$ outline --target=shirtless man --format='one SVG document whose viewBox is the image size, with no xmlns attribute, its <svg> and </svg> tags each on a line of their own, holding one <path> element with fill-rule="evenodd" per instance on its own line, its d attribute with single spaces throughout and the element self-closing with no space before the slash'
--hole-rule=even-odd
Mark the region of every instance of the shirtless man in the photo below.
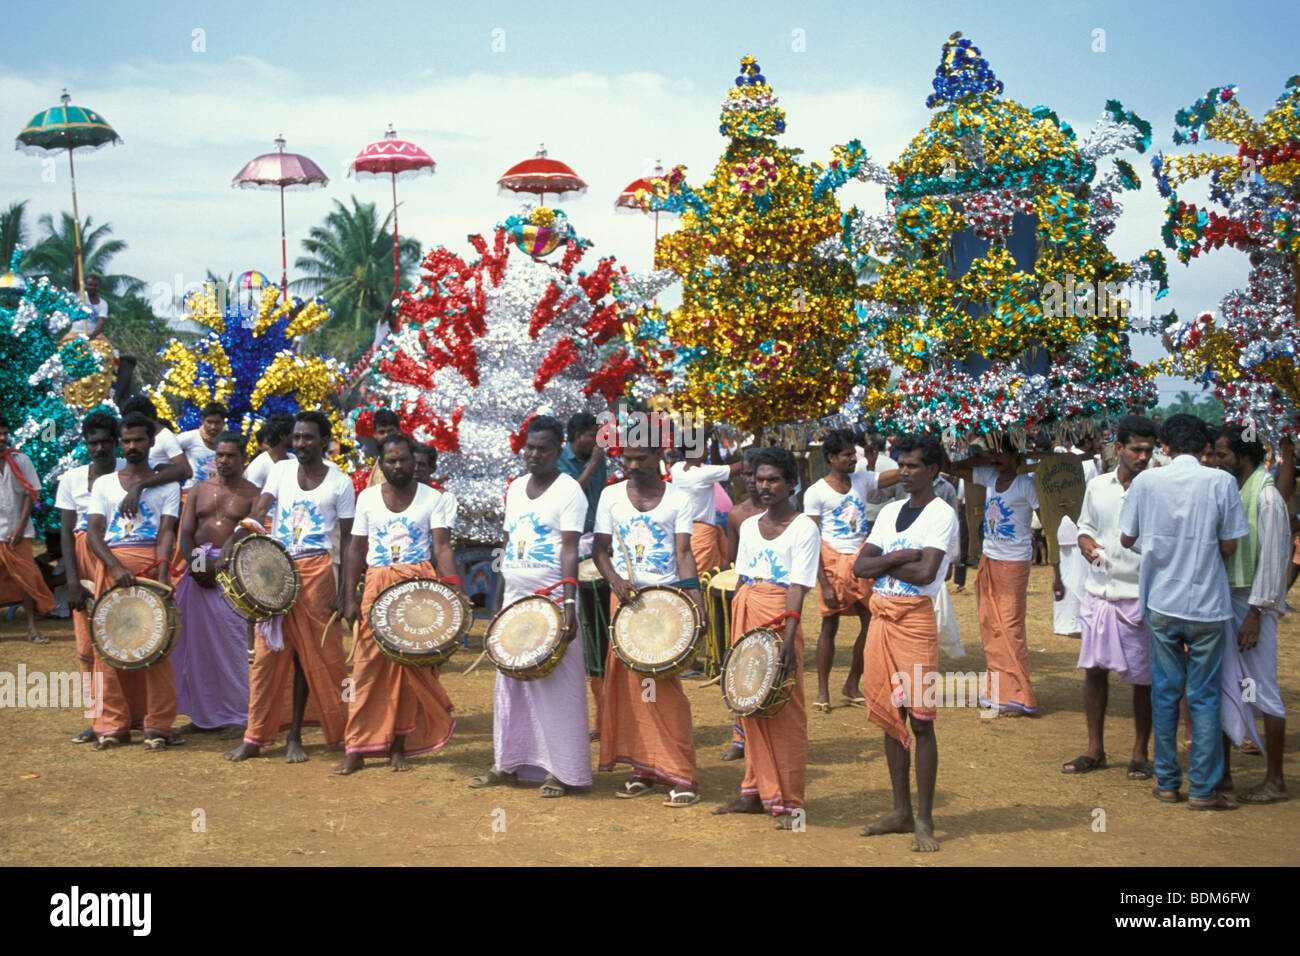
<svg viewBox="0 0 1300 956">
<path fill-rule="evenodd" d="M 248 516 L 259 494 L 259 488 L 243 477 L 243 443 L 240 434 L 227 431 L 216 436 L 212 464 L 215 476 L 193 485 L 182 512 L 179 549 L 190 565 L 176 588 L 176 602 L 182 617 L 182 637 L 172 654 L 179 712 L 191 717 L 187 731 L 221 730 L 218 740 L 243 738 L 248 706 L 247 624 L 217 586 L 215 575 L 220 553 L 241 521 Z"/>
</svg>

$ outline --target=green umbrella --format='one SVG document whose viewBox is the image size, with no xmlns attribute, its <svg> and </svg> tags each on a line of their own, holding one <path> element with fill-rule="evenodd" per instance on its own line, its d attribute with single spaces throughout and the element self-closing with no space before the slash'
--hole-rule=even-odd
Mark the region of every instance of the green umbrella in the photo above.
<svg viewBox="0 0 1300 956">
<path fill-rule="evenodd" d="M 123 142 L 114 129 L 97 113 L 92 110 L 70 104 L 70 97 L 65 88 L 61 96 L 61 105 L 44 110 L 32 118 L 16 139 L 15 148 L 36 155 L 67 150 L 69 159 L 74 217 L 74 234 L 76 257 L 76 279 L 79 292 L 84 297 L 84 282 L 80 231 L 75 182 L 74 152 L 95 150 L 110 144 L 119 145 Z"/>
</svg>

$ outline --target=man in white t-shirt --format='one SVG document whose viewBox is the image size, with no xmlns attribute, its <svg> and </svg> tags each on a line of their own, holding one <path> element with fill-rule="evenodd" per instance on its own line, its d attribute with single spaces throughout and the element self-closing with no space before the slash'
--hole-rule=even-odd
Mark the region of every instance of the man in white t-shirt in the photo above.
<svg viewBox="0 0 1300 956">
<path fill-rule="evenodd" d="M 214 463 L 216 438 L 225 430 L 228 408 L 222 402 L 208 402 L 201 411 L 201 427 L 181 432 L 176 438 L 186 458 L 193 474 L 182 485 L 182 509 L 186 496 L 185 492 L 196 484 L 216 475 Z"/>
<path fill-rule="evenodd" d="M 343 579 L 343 616 L 357 628 L 352 678 L 355 692 L 349 704 L 346 757 L 334 772 L 344 776 L 362 768 L 366 756 L 389 756 L 391 770 L 399 772 L 413 769 L 407 758 L 442 748 L 456 730 L 452 703 L 433 668 L 405 666 L 392 661 L 381 652 L 368 624 L 373 603 L 385 589 L 409 578 L 437 578 L 459 589 L 460 585 L 450 547 L 449 495 L 414 480 L 414 443 L 405 434 L 395 433 L 381 440 L 375 465 L 384 471 L 385 482 L 365 489 L 358 498 L 351 537 L 345 552 Z M 365 593 L 359 603 L 355 596 L 363 565 L 366 569 Z"/>
<path fill-rule="evenodd" d="M 154 403 L 147 396 L 138 396 L 123 405 L 123 416 L 138 412 L 151 420 L 153 427 L 153 443 L 149 450 L 147 462 L 151 472 L 138 479 L 122 500 L 120 507 L 124 516 L 135 515 L 140 495 L 147 489 L 177 483 L 179 497 L 179 484 L 188 480 L 192 475 L 192 470 L 174 432 L 159 420 Z"/>
<path fill-rule="evenodd" d="M 247 729 L 242 744 L 224 756 L 237 762 L 260 754 L 261 748 L 273 745 L 278 737 L 285 700 L 292 687 L 292 722 L 286 744 L 286 763 L 307 761 L 300 737 L 308 695 L 314 700 L 327 747 L 336 748 L 344 745 L 347 717 L 344 682 L 347 677 L 340 624 L 330 621 L 342 607 L 331 552 L 331 532 L 336 526 L 344 537 L 351 532 L 356 498 L 350 479 L 323 457 L 331 439 L 331 425 L 324 412 L 306 411 L 296 414 L 292 438 L 296 458 L 275 464 L 260 497 L 242 530 L 262 533 L 266 516 L 275 508 L 271 534 L 290 551 L 302 582 L 292 611 L 258 626 L 250 678 L 250 698 Z"/>
<path fill-rule="evenodd" d="M 664 585 L 682 589 L 703 615 L 698 577 L 691 548 L 692 505 L 683 493 L 660 477 L 661 454 L 657 447 L 625 446 L 622 463 L 628 480 L 606 487 L 600 496 L 594 523 L 594 561 L 613 593 L 612 607 L 634 602 L 639 588 Z M 604 702 L 601 710 L 599 771 L 612 771 L 619 762 L 631 766 L 634 774 L 615 795 L 629 798 L 644 795 L 658 782 L 671 787 L 663 805 L 678 809 L 699 801 L 691 709 L 678 675 L 654 681 L 654 695 L 645 695 L 645 675 L 631 671 L 610 648 L 604 663 Z"/>
<path fill-rule="evenodd" d="M 932 687 L 943 682 L 938 673 L 938 632 L 932 597 L 943 588 L 948 565 L 959 556 L 959 529 L 955 509 L 935 495 L 934 485 L 944 454 L 937 440 L 927 436 L 901 436 L 896 445 L 901 482 L 909 498 L 883 507 L 854 567 L 858 575 L 876 579 L 871 600 L 872 620 L 865 662 L 864 689 L 869 720 L 884 730 L 886 754 L 894 797 L 894 808 L 884 818 L 862 829 L 862 836 L 913 832 L 912 851 L 937 852 L 932 815 L 937 766 L 937 743 L 933 725 L 938 712 Z M 909 722 L 916 739 L 917 810 L 914 816 L 909 787 L 910 754 Z"/>
<path fill-rule="evenodd" d="M 552 416 L 537 415 L 529 421 L 522 457 L 529 476 L 516 478 L 507 487 L 504 518 L 506 539 L 495 605 L 499 609 L 540 591 L 562 587 L 564 640 L 570 644 L 578 635 L 576 596 L 579 541 L 585 524 L 588 503 L 580 483 L 560 470 L 559 459 L 564 440 L 564 427 Z M 553 671 L 540 679 L 524 681 L 497 672 L 493 703 L 494 767 L 469 782 L 472 789 L 505 784 L 519 777 L 540 784 L 539 795 L 545 798 L 564 797 L 569 788 L 590 786 L 592 781 L 584 657 L 570 647 Z"/>
<path fill-rule="evenodd" d="M 260 488 L 264 487 L 272 467 L 276 464 L 292 456 L 291 441 L 294 422 L 291 415 L 278 414 L 269 417 L 266 422 L 256 433 L 261 449 L 246 468 L 244 477 Z"/>
<path fill-rule="evenodd" d="M 1021 472 L 1023 457 L 1006 436 L 1002 436 L 990 454 L 974 456 L 954 465 L 954 475 L 984 487 L 986 494 L 982 554 L 976 585 L 981 634 L 988 667 L 980 693 L 997 705 L 1001 716 L 1032 716 L 1038 713 L 1037 702 L 1030 685 L 1026 627 L 1027 589 L 1033 554 L 1032 521 L 1040 509 L 1034 475 Z M 1058 565 L 1054 567 L 1054 594 L 1063 594 Z"/>
<path fill-rule="evenodd" d="M 714 465 L 706 463 L 707 442 L 696 447 L 688 448 L 684 461 L 674 463 L 669 470 L 673 486 L 685 494 L 691 503 L 693 519 L 692 540 L 691 544 L 696 566 L 700 571 L 711 571 L 725 565 L 727 557 L 726 528 L 716 525 L 715 485 L 719 482 L 728 482 L 741 468 L 742 464 L 739 460 L 729 465 Z"/>
<path fill-rule="evenodd" d="M 837 428 L 823 438 L 822 450 L 830 469 L 827 475 L 813 484 L 804 495 L 803 511 L 819 525 L 821 539 L 818 578 L 818 599 L 821 616 L 821 626 L 817 648 L 818 696 L 813 705 L 814 712 L 829 713 L 829 679 L 834 660 L 836 635 L 841 614 L 854 613 L 859 617 L 860 629 L 853 646 L 850 668 L 841 695 L 851 703 L 861 703 L 860 689 L 863 650 L 870 618 L 868 606 L 872 583 L 853 574 L 853 562 L 868 535 L 867 498 L 876 488 L 893 486 L 899 479 L 898 469 L 879 474 L 871 470 L 854 471 L 857 459 L 853 432 Z"/>
<path fill-rule="evenodd" d="M 873 471 L 878 477 L 898 469 L 898 464 L 885 451 L 887 443 L 883 435 L 876 432 L 869 432 L 865 437 L 864 456 L 856 462 L 856 471 Z M 901 485 L 895 484 L 891 486 L 881 486 L 869 493 L 866 500 L 866 519 L 868 532 L 883 506 L 891 501 L 898 500 L 901 493 Z"/>
</svg>

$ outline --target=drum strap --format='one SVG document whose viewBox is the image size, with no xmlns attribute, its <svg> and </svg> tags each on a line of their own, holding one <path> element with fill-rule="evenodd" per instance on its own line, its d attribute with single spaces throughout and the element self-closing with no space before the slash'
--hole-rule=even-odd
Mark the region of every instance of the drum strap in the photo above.
<svg viewBox="0 0 1300 956">
<path fill-rule="evenodd" d="M 538 595 L 549 595 L 551 591 L 564 584 L 572 584 L 576 589 L 579 583 L 573 578 L 563 578 L 551 585 L 543 588 L 537 589 L 534 593 Z"/>
<path fill-rule="evenodd" d="M 793 617 L 796 621 L 800 620 L 801 616 L 798 611 L 786 611 L 758 625 L 755 628 L 762 628 L 769 627 L 776 624 L 784 622 L 788 618 Z"/>
</svg>

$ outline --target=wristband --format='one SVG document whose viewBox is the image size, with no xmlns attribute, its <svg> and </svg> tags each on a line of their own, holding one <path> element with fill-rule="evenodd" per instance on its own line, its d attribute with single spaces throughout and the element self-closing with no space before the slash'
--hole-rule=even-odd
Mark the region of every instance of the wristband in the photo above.
<svg viewBox="0 0 1300 956">
<path fill-rule="evenodd" d="M 462 579 L 457 575 L 451 575 L 438 579 L 445 583 L 458 587 L 462 586 Z"/>
<path fill-rule="evenodd" d="M 700 585 L 698 577 L 693 577 L 691 578 L 679 580 L 675 586 L 681 590 L 700 590 Z"/>
<path fill-rule="evenodd" d="M 576 598 L 566 598 L 560 603 L 565 606 L 570 605 L 576 605 Z"/>
</svg>

